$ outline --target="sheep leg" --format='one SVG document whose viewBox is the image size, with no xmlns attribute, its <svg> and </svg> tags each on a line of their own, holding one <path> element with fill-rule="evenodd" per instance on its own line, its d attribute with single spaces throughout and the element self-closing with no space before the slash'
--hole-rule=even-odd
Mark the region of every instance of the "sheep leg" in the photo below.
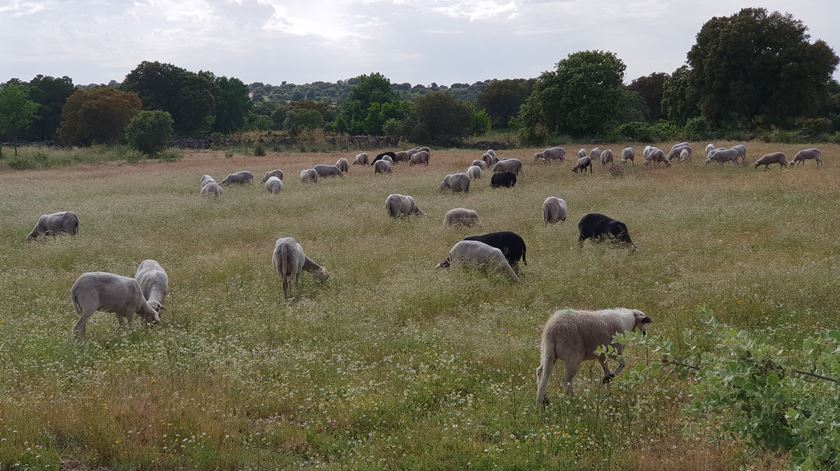
<svg viewBox="0 0 840 471">
<path fill-rule="evenodd" d="M 615 374 L 610 372 L 607 364 L 607 360 L 606 355 L 600 355 L 597 359 L 602 368 L 603 372 L 604 372 L 604 376 L 602 380 L 602 384 L 606 384 L 610 383 L 615 376 Z"/>
<path fill-rule="evenodd" d="M 537 396 L 536 401 L 538 405 L 548 404 L 548 400 L 546 396 L 549 381 L 556 359 L 553 355 L 549 355 L 542 359 L 540 366 L 536 369 L 537 389 Z"/>
<path fill-rule="evenodd" d="M 81 314 L 79 318 L 75 324 L 73 330 L 75 337 L 79 339 L 84 338 L 86 329 L 86 323 L 90 317 L 94 314 L 94 310 L 89 311 L 85 310 Z"/>
<path fill-rule="evenodd" d="M 624 345 L 615 345 L 615 349 L 616 353 L 610 356 L 615 359 L 619 362 L 619 366 L 613 371 L 613 376 L 617 376 L 622 372 L 625 367 L 625 361 L 623 355 Z"/>
<path fill-rule="evenodd" d="M 582 360 L 577 359 L 564 360 L 565 367 L 565 371 L 563 383 L 567 394 L 572 396 L 572 383 L 573 379 L 579 370 Z"/>
<path fill-rule="evenodd" d="M 283 289 L 284 299 L 287 300 L 289 299 L 289 282 L 288 278 L 284 276 L 283 279 Z"/>
</svg>

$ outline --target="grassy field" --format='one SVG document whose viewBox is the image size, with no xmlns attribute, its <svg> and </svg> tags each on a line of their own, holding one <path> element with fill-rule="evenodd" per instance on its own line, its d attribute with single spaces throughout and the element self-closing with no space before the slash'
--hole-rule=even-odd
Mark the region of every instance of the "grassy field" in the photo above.
<svg viewBox="0 0 840 471">
<path fill-rule="evenodd" d="M 838 325 L 840 229 L 840 145 L 822 145 L 825 166 L 782 170 L 702 166 L 702 144 L 695 144 L 695 163 L 666 169 L 629 168 L 623 177 L 612 177 L 597 163 L 594 175 L 573 175 L 569 165 L 533 163 L 530 149 L 502 152 L 525 161 L 524 173 L 514 190 L 490 190 L 489 178 L 476 182 L 468 195 L 435 192 L 444 174 L 464 170 L 480 151 L 434 151 L 429 168 L 397 166 L 393 175 L 374 177 L 370 167 L 353 167 L 348 177 L 302 186 L 295 177 L 302 168 L 335 161 L 340 154 L 287 154 L 225 159 L 222 152 L 194 152 L 177 162 L 109 163 L 60 169 L 0 173 L 0 294 L 0 469 L 289 469 L 691 469 L 786 468 L 786 456 L 749 452 L 745 444 L 721 436 L 718 417 L 684 414 L 689 380 L 648 367 L 658 359 L 650 352 L 628 351 L 628 370 L 610 387 L 601 386 L 598 363 L 583 366 L 572 398 L 560 394 L 559 374 L 554 374 L 549 392 L 553 402 L 544 411 L 534 406 L 534 371 L 539 361 L 539 333 L 549 314 L 562 307 L 599 308 L 622 306 L 642 309 L 655 320 L 649 335 L 674 338 L 706 316 L 760 334 L 769 327 L 779 348 L 795 347 L 803 336 Z M 79 273 L 105 271 L 132 276 L 141 259 L 156 258 L 170 273 L 170 294 L 161 326 L 119 328 L 114 314 L 95 314 L 82 344 L 69 337 L 76 318 L 67 293 Z M 529 244 L 521 285 L 465 270 L 435 271 L 450 247 L 466 235 L 512 229 Z M 305 274 L 298 298 L 287 304 L 270 259 L 276 238 L 295 236 L 311 258 L 328 268 L 332 278 L 322 286 Z M 600 246 L 577 247 L 577 221 L 587 212 L 602 212 L 627 223 L 638 249 L 635 254 Z M 198 177 L 248 169 L 258 176 L 275 167 L 287 172 L 285 191 L 273 197 L 259 184 L 229 189 L 217 202 L 198 197 Z M 24 243 L 39 214 L 68 209 L 80 214 L 80 236 Z M 389 193 L 411 194 L 428 217 L 391 221 L 383 204 Z M 477 229 L 443 229 L 443 213 L 456 206 L 476 209 L 483 220 Z M 571 211 L 567 223 L 544 227 L 540 205 L 547 196 L 564 197 Z M 749 160 L 777 148 L 793 156 L 795 145 L 750 144 Z"/>
</svg>

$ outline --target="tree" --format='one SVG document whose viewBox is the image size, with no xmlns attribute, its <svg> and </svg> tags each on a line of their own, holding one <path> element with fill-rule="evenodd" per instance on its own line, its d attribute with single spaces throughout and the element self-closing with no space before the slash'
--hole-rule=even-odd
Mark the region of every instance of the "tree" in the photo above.
<svg viewBox="0 0 840 471">
<path fill-rule="evenodd" d="M 66 100 L 75 91 L 72 79 L 66 76 L 59 78 L 48 76 L 38 75 L 29 82 L 31 99 L 39 105 L 38 112 L 34 120 L 26 130 L 25 137 L 34 140 L 52 140 L 56 138 L 56 133 L 61 121 L 61 113 Z"/>
<path fill-rule="evenodd" d="M 126 139 L 131 146 L 148 155 L 153 155 L 163 150 L 172 141 L 173 135 L 173 126 L 174 122 L 170 114 L 164 111 L 154 110 L 156 111 L 140 111 L 134 116 L 125 128 L 125 133 Z"/>
<path fill-rule="evenodd" d="M 662 115 L 662 99 L 664 86 L 669 77 L 667 73 L 653 73 L 649 75 L 640 77 L 633 80 L 627 88 L 638 93 L 646 103 L 647 107 L 646 119 L 653 122 L 658 121 Z"/>
<path fill-rule="evenodd" d="M 450 145 L 462 138 L 470 135 L 473 129 L 473 114 L 471 109 L 464 103 L 457 100 L 448 92 L 431 92 L 415 99 L 414 105 L 416 121 L 412 134 L 412 138 L 415 142 L 422 143 L 444 145 Z"/>
<path fill-rule="evenodd" d="M 508 127 L 512 118 L 516 116 L 520 108 L 527 98 L 531 91 L 532 84 L 529 80 L 515 79 L 510 80 L 498 80 L 494 81 L 482 91 L 477 100 L 477 104 L 486 110 L 490 117 L 492 122 L 492 126 L 496 128 L 503 128 Z M 454 83 L 452 89 L 456 88 Z M 467 86 L 458 88 L 469 88 Z"/>
<path fill-rule="evenodd" d="M 700 95 L 699 108 L 703 116 L 715 124 L 726 123 L 746 125 L 753 123 L 756 117 L 767 123 L 785 125 L 795 117 L 811 115 L 827 96 L 827 88 L 839 59 L 824 41 L 809 42 L 806 25 L 789 14 L 771 13 L 762 8 L 746 8 L 729 17 L 715 17 L 704 24 L 697 36 L 696 43 L 688 53 L 689 83 Z"/>
<path fill-rule="evenodd" d="M 396 92 L 391 89 L 390 81 L 380 73 L 373 73 L 369 75 L 362 75 L 356 78 L 347 100 L 342 106 L 341 115 L 350 132 L 354 134 L 382 134 L 385 121 L 389 119 L 398 119 L 402 117 L 393 115 L 400 109 L 386 106 L 395 104 L 399 102 L 399 98 Z"/>
<path fill-rule="evenodd" d="M 14 155 L 17 156 L 17 142 L 19 133 L 34 121 L 39 105 L 30 99 L 30 91 L 27 85 L 11 84 L 6 84 L 0 91 L 0 136 L 7 136 L 12 138 L 14 143 Z"/>
<path fill-rule="evenodd" d="M 124 135 L 124 129 L 130 121 L 142 108 L 142 102 L 135 94 L 108 87 L 100 87 L 88 89 L 78 89 L 69 97 L 63 109 L 61 124 L 58 132 L 61 139 L 68 144 L 84 146 L 95 144 L 112 144 L 118 142 Z"/>
<path fill-rule="evenodd" d="M 662 110 L 664 115 L 667 119 L 683 125 L 691 118 L 698 116 L 699 112 L 699 98 L 697 89 L 692 85 L 692 78 L 688 66 L 682 66 L 675 71 L 666 81 L 663 86 Z"/>
<path fill-rule="evenodd" d="M 213 128 L 216 132 L 229 133 L 242 129 L 245 123 L 245 119 L 252 106 L 248 88 L 242 81 L 236 78 L 220 77 L 216 77 L 214 90 L 215 110 L 215 117 Z"/>
<path fill-rule="evenodd" d="M 323 128 L 325 124 L 324 116 L 318 110 L 314 109 L 296 108 L 298 109 L 291 109 L 286 113 L 286 117 L 284 121 L 284 127 L 292 136 L 296 136 L 304 130 L 310 130 Z"/>
</svg>

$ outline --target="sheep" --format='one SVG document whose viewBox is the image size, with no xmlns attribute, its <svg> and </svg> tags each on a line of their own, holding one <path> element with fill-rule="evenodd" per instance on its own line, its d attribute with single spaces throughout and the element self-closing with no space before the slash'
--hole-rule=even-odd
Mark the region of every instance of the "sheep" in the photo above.
<svg viewBox="0 0 840 471">
<path fill-rule="evenodd" d="M 691 161 L 691 152 L 690 148 L 683 148 L 680 153 L 680 162 L 687 162 Z"/>
<path fill-rule="evenodd" d="M 682 151 L 687 151 L 689 159 L 692 152 L 691 146 L 683 145 L 685 146 L 676 146 L 671 149 L 668 153 L 666 157 L 668 161 L 672 161 L 676 158 L 681 157 Z"/>
<path fill-rule="evenodd" d="M 671 150 L 678 148 L 689 147 L 690 145 L 690 143 L 686 141 L 685 141 L 674 144 L 671 148 Z"/>
<path fill-rule="evenodd" d="M 613 162 L 613 153 L 611 149 L 607 149 L 603 151 L 602 151 L 600 155 L 600 161 L 602 164 L 602 166 L 606 166 L 609 163 Z"/>
<path fill-rule="evenodd" d="M 705 148 L 705 151 L 707 155 L 711 152 L 711 150 L 715 149 L 715 145 L 709 142 Z"/>
<path fill-rule="evenodd" d="M 519 283 L 519 278 L 507 261 L 501 250 L 478 241 L 462 240 L 454 245 L 449 252 L 447 259 L 437 265 L 437 268 L 449 268 L 454 265 L 468 266 L 477 268 L 486 272 L 497 271 L 505 275 L 509 280 Z"/>
<path fill-rule="evenodd" d="M 214 181 L 212 181 L 203 186 L 200 192 L 201 195 L 206 197 L 211 196 L 218 198 L 225 192 L 222 187 Z"/>
<path fill-rule="evenodd" d="M 76 313 L 79 317 L 73 328 L 74 335 L 80 339 L 84 337 L 87 322 L 94 313 L 99 310 L 116 314 L 120 324 L 124 324 L 126 320 L 130 323 L 133 319 L 134 314 L 140 315 L 146 322 L 155 323 L 160 323 L 159 313 L 146 301 L 138 281 L 133 278 L 102 272 L 87 272 L 79 276 L 71 288 L 70 293 L 71 302 Z"/>
<path fill-rule="evenodd" d="M 348 173 L 350 169 L 350 165 L 346 158 L 341 158 L 336 161 L 335 167 L 343 174 Z"/>
<path fill-rule="evenodd" d="M 419 152 L 420 152 L 420 148 L 419 147 L 415 147 L 405 151 L 407 152 L 409 157 L 409 161 L 410 161 L 410 157 Z"/>
<path fill-rule="evenodd" d="M 621 356 L 624 346 L 614 340 L 615 335 L 637 330 L 646 335 L 646 329 L 653 320 L 640 310 L 623 308 L 614 308 L 596 311 L 564 309 L 556 311 L 545 324 L 541 338 L 541 360 L 536 372 L 537 391 L 536 402 L 538 406 L 548 403 L 547 396 L 547 388 L 550 376 L 558 359 L 564 362 L 565 372 L 563 381 L 567 395 L 572 393 L 572 382 L 579 369 L 582 362 L 586 360 L 598 360 L 604 372 L 602 383 L 606 384 L 622 372 L 625 366 L 624 360 Z M 612 346 L 616 353 L 609 356 L 618 359 L 619 365 L 614 371 L 610 372 L 606 363 L 608 355 L 595 353 L 598 347 Z"/>
<path fill-rule="evenodd" d="M 395 160 L 390 156 L 387 155 L 383 156 L 381 160 L 389 163 L 393 165 L 395 162 Z"/>
<path fill-rule="evenodd" d="M 425 166 L 429 166 L 429 160 L 430 156 L 428 152 L 424 151 L 419 151 L 415 153 L 410 157 L 409 166 L 424 164 Z"/>
<path fill-rule="evenodd" d="M 142 293 L 148 304 L 159 314 L 164 310 L 164 302 L 168 292 L 168 285 L 169 281 L 167 273 L 157 261 L 148 259 L 141 262 L 133 278 L 138 282 Z"/>
<path fill-rule="evenodd" d="M 340 177 L 344 178 L 344 175 L 340 169 L 335 165 L 317 165 L 312 168 L 317 172 L 319 178 Z"/>
<path fill-rule="evenodd" d="M 300 179 L 301 183 L 317 183 L 319 179 L 319 175 L 315 169 L 305 169 L 300 172 Z"/>
<path fill-rule="evenodd" d="M 445 214 L 443 227 L 452 227 L 456 226 L 471 227 L 479 222 L 479 216 L 477 212 L 473 210 L 464 208 L 455 208 L 450 210 Z"/>
<path fill-rule="evenodd" d="M 503 231 L 476 236 L 472 236 L 464 238 L 465 241 L 474 241 L 481 242 L 498 249 L 503 253 L 510 267 L 517 271 L 520 258 L 525 265 L 527 265 L 526 254 L 526 246 L 524 241 L 521 236 L 513 232 Z"/>
<path fill-rule="evenodd" d="M 598 147 L 591 149 L 589 156 L 592 161 L 596 161 L 596 160 L 600 159 L 601 154 L 602 150 Z"/>
<path fill-rule="evenodd" d="M 502 173 L 495 173 L 492 175 L 490 184 L 491 188 L 499 188 L 501 187 L 510 188 L 515 186 L 517 182 L 516 174 L 509 172 Z"/>
<path fill-rule="evenodd" d="M 454 174 L 450 174 L 445 176 L 441 184 L 438 188 L 439 191 L 449 190 L 453 192 L 461 192 L 468 193 L 470 186 L 470 177 L 465 173 L 456 173 Z"/>
<path fill-rule="evenodd" d="M 374 159 L 372 163 L 373 164 L 387 156 L 388 156 L 392 164 L 397 154 L 391 151 L 387 151 L 377 155 Z"/>
<path fill-rule="evenodd" d="M 215 182 L 215 180 L 212 176 L 208 175 L 203 175 L 200 179 L 200 188 L 203 188 L 207 183 L 211 182 Z"/>
<path fill-rule="evenodd" d="M 497 158 L 497 156 L 495 150 L 491 149 L 489 149 L 486 151 L 486 155 L 487 154 L 493 157 L 493 158 Z"/>
<path fill-rule="evenodd" d="M 768 169 L 770 164 L 779 164 L 780 168 L 789 166 L 786 157 L 783 153 L 779 152 L 775 152 L 773 153 L 765 154 L 754 163 L 754 168 L 759 168 L 757 166 L 764 165 L 766 170 Z"/>
<path fill-rule="evenodd" d="M 425 215 L 417 206 L 413 197 L 399 194 L 390 194 L 386 199 L 386 208 L 390 217 L 395 218 L 407 216 L 423 216 Z"/>
<path fill-rule="evenodd" d="M 621 161 L 623 163 L 627 163 L 625 162 L 629 161 L 634 164 L 635 152 L 635 151 L 633 147 L 627 147 L 622 150 L 622 154 Z"/>
<path fill-rule="evenodd" d="M 540 152 L 534 154 L 535 161 L 539 160 L 543 160 L 547 164 L 554 160 L 559 160 L 562 164 L 565 159 L 565 151 L 563 147 L 557 146 L 556 147 L 548 148 Z"/>
<path fill-rule="evenodd" d="M 220 184 L 224 186 L 231 184 L 252 184 L 253 176 L 251 172 L 247 171 L 242 171 L 234 173 L 227 175 Z"/>
<path fill-rule="evenodd" d="M 293 237 L 285 237 L 277 240 L 272 254 L 272 262 L 275 270 L 282 282 L 283 287 L 284 299 L 289 299 L 290 281 L 294 281 L 296 290 L 299 290 L 300 282 L 299 278 L 301 271 L 305 271 L 309 272 L 320 282 L 326 281 L 329 277 L 329 275 L 325 268 L 314 262 L 306 256 L 301 245 Z"/>
<path fill-rule="evenodd" d="M 592 163 L 590 156 L 585 156 L 579 158 L 575 166 L 573 167 L 572 172 L 575 173 L 582 172 L 584 175 L 588 167 L 590 173 L 593 172 L 591 163 Z"/>
<path fill-rule="evenodd" d="M 522 167 L 522 163 L 519 159 L 511 158 L 507 158 L 498 161 L 492 168 L 493 173 L 503 173 L 508 172 L 513 173 L 517 175 L 521 172 Z"/>
<path fill-rule="evenodd" d="M 480 166 L 472 165 L 474 166 L 471 166 L 467 169 L 467 173 L 471 180 L 477 180 L 482 178 L 483 172 L 481 167 Z"/>
<path fill-rule="evenodd" d="M 619 244 L 632 246 L 634 250 L 636 247 L 629 235 L 629 231 L 624 223 L 613 219 L 602 214 L 595 213 L 591 213 L 584 216 L 580 221 L 578 225 L 579 231 L 579 247 L 583 248 L 583 244 L 586 239 L 590 239 L 594 242 L 600 242 L 610 238 Z"/>
<path fill-rule="evenodd" d="M 392 173 L 392 163 L 386 160 L 380 160 L 375 162 L 373 166 L 374 170 L 374 174 L 388 174 Z"/>
<path fill-rule="evenodd" d="M 795 156 L 792 162 L 795 166 L 804 165 L 805 160 L 815 160 L 818 167 L 822 165 L 821 151 L 816 148 L 810 148 L 808 149 L 800 150 Z"/>
<path fill-rule="evenodd" d="M 265 184 L 267 191 L 272 194 L 278 194 L 283 188 L 283 182 L 277 177 L 271 176 Z"/>
<path fill-rule="evenodd" d="M 544 201 L 543 208 L 544 223 L 547 225 L 555 223 L 559 221 L 565 221 L 567 216 L 567 205 L 564 200 L 556 197 L 549 197 Z"/>
<path fill-rule="evenodd" d="M 745 165 L 746 163 L 746 157 L 747 151 L 746 146 L 742 144 L 739 144 L 732 147 L 738 152 L 738 154 L 737 158 L 741 160 L 741 164 L 739 165 Z"/>
<path fill-rule="evenodd" d="M 490 153 L 486 153 L 482 155 L 481 160 L 486 163 L 487 168 L 492 168 L 494 164 L 495 166 L 496 160 L 495 156 L 488 154 Z"/>
<path fill-rule="evenodd" d="M 419 148 L 420 151 L 424 151 L 428 153 L 431 157 L 431 149 L 429 147 L 425 146 Z"/>
<path fill-rule="evenodd" d="M 585 148 L 581 148 L 577 153 L 578 160 L 579 159 L 584 157 L 587 156 L 587 152 Z"/>
<path fill-rule="evenodd" d="M 649 166 L 653 164 L 658 166 L 660 163 L 664 163 L 668 168 L 670 165 L 670 161 L 666 157 L 662 150 L 654 147 L 652 147 L 649 151 L 645 158 L 644 166 Z"/>
<path fill-rule="evenodd" d="M 738 165 L 739 151 L 736 149 L 732 148 L 730 149 L 715 149 L 711 151 L 710 155 L 706 158 L 705 164 L 709 164 L 711 162 L 718 162 L 721 167 L 727 162 L 732 162 L 734 165 Z"/>
<path fill-rule="evenodd" d="M 55 236 L 61 233 L 65 233 L 75 237 L 79 231 L 79 217 L 74 211 L 64 211 L 50 214 L 44 214 L 39 217 L 33 230 L 26 237 L 26 241 L 35 241 L 40 235 L 51 236 Z"/>
<path fill-rule="evenodd" d="M 486 170 L 488 167 L 486 162 L 482 160 L 473 160 L 470 165 L 471 166 L 477 166 L 481 168 L 482 170 Z"/>
<path fill-rule="evenodd" d="M 409 161 L 410 157 L 409 153 L 406 151 L 400 151 L 395 153 L 396 154 L 392 157 L 394 162 L 395 163 Z"/>
<path fill-rule="evenodd" d="M 352 165 L 368 165 L 368 157 L 369 157 L 367 153 L 358 153 L 354 158 Z"/>
<path fill-rule="evenodd" d="M 264 174 L 262 178 L 262 183 L 266 183 L 270 177 L 276 177 L 282 181 L 283 179 L 284 181 L 284 173 L 283 171 L 279 169 L 275 169 L 264 173 Z"/>
</svg>

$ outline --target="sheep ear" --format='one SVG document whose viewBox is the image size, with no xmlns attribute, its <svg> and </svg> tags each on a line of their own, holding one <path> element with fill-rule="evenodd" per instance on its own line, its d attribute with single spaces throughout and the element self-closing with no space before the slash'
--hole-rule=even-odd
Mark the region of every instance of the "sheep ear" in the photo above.
<svg viewBox="0 0 840 471">
<path fill-rule="evenodd" d="M 653 323 L 651 322 L 653 322 L 651 318 L 647 316 L 646 316 L 642 318 L 640 322 L 643 324 Z"/>
</svg>

